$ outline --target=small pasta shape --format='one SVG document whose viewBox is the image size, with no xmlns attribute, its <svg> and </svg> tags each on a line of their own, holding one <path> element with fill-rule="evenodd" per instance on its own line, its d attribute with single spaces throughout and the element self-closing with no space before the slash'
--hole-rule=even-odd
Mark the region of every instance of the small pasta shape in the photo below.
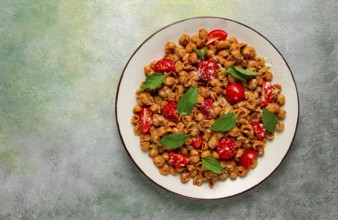
<svg viewBox="0 0 338 220">
<path fill-rule="evenodd" d="M 243 178 L 259 164 L 255 159 L 249 167 L 244 167 L 240 161 L 247 150 L 257 151 L 259 157 L 263 157 L 266 143 L 276 138 L 274 132 L 264 131 L 259 135 L 253 123 L 262 123 L 262 114 L 264 108 L 277 116 L 278 120 L 275 130 L 282 133 L 287 127 L 283 121 L 288 114 L 283 108 L 286 102 L 286 98 L 282 91 L 282 87 L 279 83 L 272 84 L 274 80 L 274 75 L 270 68 L 265 63 L 265 59 L 258 56 L 254 47 L 244 42 L 240 42 L 236 37 L 232 36 L 212 42 L 208 41 L 208 31 L 202 27 L 195 35 L 182 34 L 176 42 L 170 41 L 165 42 L 163 50 L 164 54 L 163 58 L 171 60 L 175 70 L 164 71 L 165 77 L 158 87 L 153 89 L 140 90 L 144 83 L 140 82 L 140 86 L 135 93 L 137 104 L 133 107 L 130 122 L 133 126 L 134 134 L 139 136 L 140 142 L 140 149 L 148 154 L 161 175 L 179 176 L 181 183 L 187 183 L 191 179 L 194 186 L 208 184 L 211 189 L 218 181 L 235 180 L 239 177 Z M 193 87 L 197 87 L 197 98 L 190 112 L 182 114 L 178 109 L 179 102 L 186 92 Z M 233 105 L 226 100 L 226 89 L 233 83 L 241 84 L 245 91 L 243 99 Z M 216 120 L 228 113 L 234 114 L 237 118 L 234 127 L 225 131 L 214 131 L 213 126 Z M 172 149 L 167 148 L 160 139 L 169 134 L 181 134 L 188 135 L 182 146 Z M 240 80 L 224 70 L 232 66 L 259 73 L 244 80 Z M 221 150 L 222 146 L 220 140 L 228 138 L 234 141 L 235 153 L 229 158 L 225 159 Z M 215 62 L 218 72 L 205 82 L 204 73 L 200 66 L 202 62 Z M 266 105 L 262 105 L 262 99 L 266 82 L 270 82 L 273 87 L 272 100 Z M 204 161 L 210 158 L 216 160 L 224 171 L 214 173 L 203 165 Z M 158 60 L 153 60 L 144 66 L 143 70 L 146 78 L 154 74 Z M 201 58 L 196 49 L 201 50 L 206 47 L 205 56 Z M 176 107 L 168 110 L 168 106 L 174 102 Z M 146 117 L 144 111 L 147 110 Z"/>
</svg>

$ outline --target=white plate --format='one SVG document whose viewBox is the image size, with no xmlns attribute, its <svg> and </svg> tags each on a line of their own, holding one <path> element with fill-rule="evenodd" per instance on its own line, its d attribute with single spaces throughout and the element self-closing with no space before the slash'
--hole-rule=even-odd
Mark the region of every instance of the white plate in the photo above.
<svg viewBox="0 0 338 220">
<path fill-rule="evenodd" d="M 279 51 L 266 38 L 256 31 L 245 25 L 235 21 L 223 18 L 213 17 L 199 17 L 184 20 L 171 24 L 161 29 L 146 39 L 134 53 L 125 67 L 119 82 L 116 101 L 116 119 L 121 138 L 127 151 L 134 162 L 143 173 L 154 182 L 165 189 L 177 194 L 188 197 L 198 199 L 216 199 L 230 197 L 248 190 L 259 184 L 271 175 L 280 164 L 286 155 L 291 145 L 295 135 L 298 122 L 299 109 L 298 94 L 294 79 L 290 69 Z M 280 133 L 276 133 L 275 139 L 267 143 L 264 157 L 259 158 L 258 166 L 253 170 L 244 178 L 238 178 L 233 181 L 229 179 L 225 181 L 221 181 L 216 183 L 213 189 L 210 189 L 207 183 L 200 187 L 192 185 L 192 180 L 185 184 L 181 184 L 179 176 L 165 176 L 161 175 L 149 156 L 140 149 L 140 145 L 139 136 L 134 135 L 133 131 L 133 127 L 130 121 L 133 114 L 132 110 L 136 103 L 135 91 L 139 88 L 140 84 L 145 78 L 143 68 L 152 61 L 158 59 L 162 58 L 164 54 L 163 50 L 166 42 L 171 41 L 177 43 L 180 36 L 185 33 L 190 34 L 196 34 L 201 27 L 203 27 L 210 31 L 216 29 L 221 29 L 226 31 L 229 36 L 234 36 L 241 42 L 247 43 L 255 48 L 258 56 L 268 57 L 272 66 L 272 71 L 274 74 L 273 82 L 277 82 L 282 85 L 283 93 L 286 97 L 286 103 L 283 108 L 287 111 L 287 116 L 284 121 L 285 125 L 285 130 Z"/>
</svg>

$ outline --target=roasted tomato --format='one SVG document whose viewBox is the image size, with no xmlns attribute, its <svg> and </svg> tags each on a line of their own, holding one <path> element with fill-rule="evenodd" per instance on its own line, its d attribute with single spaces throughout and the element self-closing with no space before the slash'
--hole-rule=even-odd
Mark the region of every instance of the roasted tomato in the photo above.
<svg viewBox="0 0 338 220">
<path fill-rule="evenodd" d="M 219 68 L 215 62 L 211 60 L 205 60 L 201 62 L 200 62 L 198 66 L 198 72 L 199 76 L 202 81 L 206 81 L 207 82 L 217 77 L 218 71 L 219 73 Z"/>
<path fill-rule="evenodd" d="M 210 119 L 211 117 L 211 111 L 213 102 L 212 98 L 207 98 L 207 100 L 206 98 L 200 107 L 200 112 L 204 115 L 206 119 Z"/>
<path fill-rule="evenodd" d="M 263 124 L 264 123 L 258 122 L 252 122 L 250 123 L 253 128 L 255 133 L 258 140 L 263 140 L 265 138 L 266 134 L 266 130 Z"/>
<path fill-rule="evenodd" d="M 243 100 L 245 96 L 245 91 L 244 87 L 240 84 L 236 83 L 233 83 L 227 86 L 225 93 L 226 91 L 225 96 L 227 101 L 232 105 L 237 103 Z"/>
<path fill-rule="evenodd" d="M 155 70 L 153 71 L 160 72 L 166 72 L 175 71 L 176 69 L 175 70 L 175 65 L 174 61 L 171 60 L 166 58 L 164 58 L 159 60 L 155 63 L 155 64 L 153 68 Z"/>
<path fill-rule="evenodd" d="M 171 101 L 163 107 L 162 112 L 163 116 L 167 119 L 172 120 L 170 121 L 176 122 L 178 120 L 179 116 L 177 109 L 177 103 L 175 101 Z"/>
<path fill-rule="evenodd" d="M 261 97 L 260 106 L 263 107 L 267 106 L 273 99 L 274 93 L 274 89 L 270 82 L 266 81 L 263 81 L 262 87 L 261 90 Z"/>
<path fill-rule="evenodd" d="M 206 44 L 209 44 L 217 40 L 224 40 L 226 39 L 228 35 L 227 32 L 226 32 L 222 30 L 214 30 L 208 33 L 207 42 Z"/>
<path fill-rule="evenodd" d="M 237 151 L 235 142 L 233 138 L 227 137 L 228 138 L 223 138 L 219 140 L 218 140 L 216 148 L 218 154 L 221 159 L 229 159 L 233 157 L 236 153 Z"/>
<path fill-rule="evenodd" d="M 169 164 L 170 164 L 176 167 L 181 168 L 185 167 L 189 162 L 190 160 L 188 157 L 177 153 L 171 152 L 169 152 L 169 158 L 168 160 Z"/>
<path fill-rule="evenodd" d="M 250 168 L 250 167 L 257 158 L 258 156 L 258 152 L 254 150 L 250 149 L 246 149 L 248 150 L 245 150 L 243 154 L 239 160 L 239 164 L 242 166 L 246 169 Z"/>
<path fill-rule="evenodd" d="M 203 139 L 202 136 L 196 136 L 198 137 L 193 137 L 193 141 L 192 144 L 195 149 L 200 149 L 203 143 Z"/>
<path fill-rule="evenodd" d="M 164 118 L 171 120 L 169 121 L 174 121 L 174 122 L 178 120 L 178 118 L 177 103 L 175 101 L 171 101 L 163 107 L 162 111 L 163 117 L 166 117 Z"/>
<path fill-rule="evenodd" d="M 150 130 L 152 123 L 152 114 L 151 110 L 147 108 L 143 108 L 139 113 L 139 127 L 141 131 L 144 135 L 146 133 Z"/>
</svg>

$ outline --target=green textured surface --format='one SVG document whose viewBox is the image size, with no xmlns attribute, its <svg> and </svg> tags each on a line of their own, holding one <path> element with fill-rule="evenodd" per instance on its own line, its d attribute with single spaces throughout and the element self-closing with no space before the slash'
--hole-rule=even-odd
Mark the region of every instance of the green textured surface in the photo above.
<svg viewBox="0 0 338 220">
<path fill-rule="evenodd" d="M 337 98 L 337 67 L 338 5 L 337 1 L 203 1 L 149 1 L 119 1 L 99 0 L 95 1 L 37 0 L 1 0 L 0 5 L 0 207 L 0 219 L 220 219 L 325 219 L 335 219 L 338 213 L 337 152 L 338 113 Z M 114 107 L 116 88 L 124 66 L 137 47 L 150 35 L 162 27 L 178 20 L 197 16 L 219 16 L 236 20 L 252 27 L 271 40 L 285 57 L 294 73 L 300 96 L 300 123 L 295 141 L 288 156 L 274 175 L 258 187 L 247 193 L 227 200 L 211 201 L 197 201 L 178 197 L 158 187 L 140 173 L 129 158 L 122 145 L 116 127 Z"/>
</svg>

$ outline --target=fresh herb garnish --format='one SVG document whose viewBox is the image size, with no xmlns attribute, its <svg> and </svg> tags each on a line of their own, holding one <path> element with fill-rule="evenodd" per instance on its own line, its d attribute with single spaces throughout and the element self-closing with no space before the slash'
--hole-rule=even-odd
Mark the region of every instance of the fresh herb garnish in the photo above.
<svg viewBox="0 0 338 220">
<path fill-rule="evenodd" d="M 236 124 L 236 115 L 231 113 L 226 113 L 228 114 L 225 114 L 216 120 L 211 127 L 211 130 L 214 131 L 228 131 L 234 128 Z"/>
<path fill-rule="evenodd" d="M 142 92 L 147 89 L 151 89 L 152 90 L 157 88 L 162 84 L 164 79 L 165 79 L 167 75 L 166 74 L 158 73 L 157 72 L 147 77 L 142 86 L 140 92 Z"/>
<path fill-rule="evenodd" d="M 206 53 L 207 49 L 207 47 L 204 47 L 204 48 L 200 50 L 196 48 L 193 48 L 194 50 L 203 61 L 205 58 Z"/>
<path fill-rule="evenodd" d="M 262 118 L 263 124 L 266 129 L 271 132 L 274 132 L 278 121 L 278 117 L 276 115 L 265 108 L 263 110 Z"/>
<path fill-rule="evenodd" d="M 210 158 L 206 158 L 202 159 L 202 166 L 207 169 L 214 173 L 221 173 L 225 171 L 224 167 L 223 169 L 222 167 L 217 159 L 216 159 L 212 157 L 208 157 Z"/>
<path fill-rule="evenodd" d="M 234 77 L 241 80 L 246 80 L 249 76 L 244 75 L 237 71 L 236 70 L 233 66 L 229 67 L 228 68 L 227 66 L 226 71 L 232 75 Z"/>
<path fill-rule="evenodd" d="M 233 66 L 230 67 L 228 67 L 227 66 L 226 71 L 229 73 L 234 77 L 241 80 L 245 80 L 249 78 L 251 76 L 255 75 L 259 75 L 259 73 L 258 72 L 254 72 L 252 71 L 246 70 Z"/>
<path fill-rule="evenodd" d="M 242 74 L 246 75 L 247 76 L 259 75 L 260 73 L 247 70 L 241 69 L 243 68 L 234 67 L 234 69 Z"/>
<path fill-rule="evenodd" d="M 198 94 L 198 90 L 196 86 L 194 87 L 192 87 L 183 94 L 180 99 L 177 106 L 177 109 L 179 113 L 180 117 L 184 115 L 190 114 L 196 102 Z"/>
<path fill-rule="evenodd" d="M 164 146 L 170 149 L 172 149 L 176 148 L 181 147 L 190 136 L 191 135 L 185 134 L 167 134 L 169 135 L 165 135 L 160 139 L 160 143 Z"/>
</svg>

